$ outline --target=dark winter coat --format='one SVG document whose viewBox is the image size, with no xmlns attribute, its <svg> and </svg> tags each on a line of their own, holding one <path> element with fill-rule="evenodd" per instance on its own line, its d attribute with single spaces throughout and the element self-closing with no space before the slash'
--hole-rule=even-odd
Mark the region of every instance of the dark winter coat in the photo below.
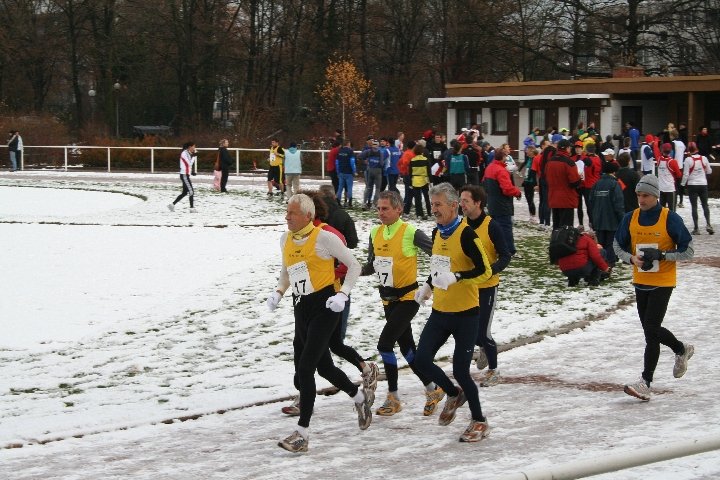
<svg viewBox="0 0 720 480">
<path fill-rule="evenodd" d="M 603 174 L 601 178 L 597 181 L 591 190 L 589 198 L 589 204 L 592 221 L 592 226 L 594 230 L 615 231 L 619 225 L 625 213 L 623 193 L 621 187 L 614 176 L 609 174 Z"/>
</svg>

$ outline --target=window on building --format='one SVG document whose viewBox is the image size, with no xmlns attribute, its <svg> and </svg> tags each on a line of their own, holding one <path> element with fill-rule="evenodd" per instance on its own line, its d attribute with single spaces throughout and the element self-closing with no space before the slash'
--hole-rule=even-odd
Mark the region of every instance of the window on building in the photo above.
<svg viewBox="0 0 720 480">
<path fill-rule="evenodd" d="M 462 110 L 458 110 L 457 121 L 457 126 L 458 130 L 462 128 L 467 128 L 472 122 L 472 111 L 468 109 L 464 109 Z"/>
<path fill-rule="evenodd" d="M 546 126 L 546 109 L 530 109 L 530 129 L 539 128 L 542 130 L 544 130 Z"/>
<path fill-rule="evenodd" d="M 492 109 L 492 135 L 500 135 L 507 134 L 508 130 L 508 109 Z"/>
</svg>

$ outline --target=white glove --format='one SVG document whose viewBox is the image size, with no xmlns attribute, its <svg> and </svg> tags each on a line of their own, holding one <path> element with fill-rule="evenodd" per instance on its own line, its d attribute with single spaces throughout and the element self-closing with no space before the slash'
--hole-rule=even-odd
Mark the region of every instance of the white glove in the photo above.
<svg viewBox="0 0 720 480">
<path fill-rule="evenodd" d="M 282 298 L 282 295 L 277 291 L 275 291 L 267 298 L 266 303 L 267 307 L 270 312 L 274 311 L 277 307 L 279 303 Z"/>
<path fill-rule="evenodd" d="M 447 290 L 449 286 L 457 282 L 455 275 L 451 272 L 438 272 L 432 279 L 433 286 L 445 290 Z"/>
<path fill-rule="evenodd" d="M 326 302 L 326 307 L 336 313 L 339 313 L 343 311 L 346 303 L 348 299 L 347 295 L 341 292 L 339 292 L 329 298 Z"/>
<path fill-rule="evenodd" d="M 428 300 L 432 295 L 432 289 L 428 283 L 424 283 L 415 293 L 414 299 L 419 305 L 424 305 L 426 300 Z"/>
</svg>

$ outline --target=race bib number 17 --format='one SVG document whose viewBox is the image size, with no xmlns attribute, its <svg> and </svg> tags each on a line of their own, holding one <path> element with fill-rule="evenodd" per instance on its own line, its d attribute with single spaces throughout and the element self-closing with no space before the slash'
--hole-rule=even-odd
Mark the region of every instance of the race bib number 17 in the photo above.
<svg viewBox="0 0 720 480">
<path fill-rule="evenodd" d="M 306 262 L 302 261 L 288 267 L 288 273 L 293 293 L 298 296 L 306 295 L 314 292 L 315 291 L 311 281 L 309 271 Z"/>
</svg>

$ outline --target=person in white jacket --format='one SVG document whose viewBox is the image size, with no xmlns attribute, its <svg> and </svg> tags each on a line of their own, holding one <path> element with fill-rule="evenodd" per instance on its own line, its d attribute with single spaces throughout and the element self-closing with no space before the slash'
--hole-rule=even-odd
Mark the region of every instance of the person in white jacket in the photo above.
<svg viewBox="0 0 720 480">
<path fill-rule="evenodd" d="M 694 227 L 692 234 L 699 236 L 697 202 L 698 198 L 700 198 L 706 222 L 706 229 L 709 234 L 714 234 L 714 230 L 710 221 L 710 213 L 708 205 L 708 190 L 707 175 L 712 174 L 712 169 L 707 158 L 699 154 L 697 146 L 695 142 L 690 142 L 687 149 L 689 155 L 685 158 L 683 166 L 683 175 L 681 183 L 686 189 L 691 204 Z"/>
</svg>

